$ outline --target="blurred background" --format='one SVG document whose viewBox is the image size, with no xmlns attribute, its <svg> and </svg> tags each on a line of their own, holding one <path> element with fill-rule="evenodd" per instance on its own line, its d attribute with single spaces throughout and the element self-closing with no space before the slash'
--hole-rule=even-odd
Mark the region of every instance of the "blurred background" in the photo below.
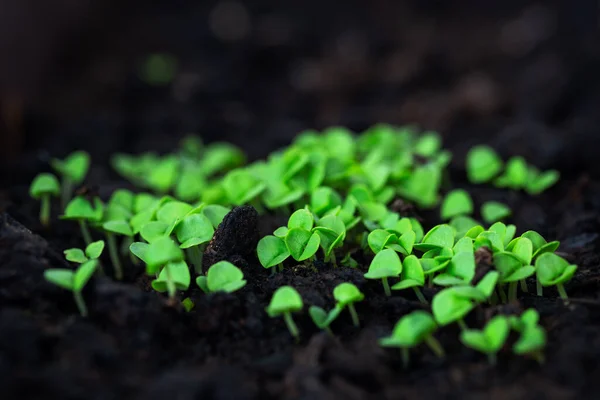
<svg viewBox="0 0 600 400">
<path fill-rule="evenodd" d="M 474 143 L 491 142 L 504 155 L 522 154 L 541 168 L 558 167 L 565 172 L 599 174 L 597 137 L 600 129 L 600 12 L 597 0 L 554 1 L 410 0 L 307 0 L 301 1 L 251 0 L 220 0 L 216 1 L 162 0 L 154 2 L 105 0 L 0 0 L 0 155 L 4 167 L 0 176 L 6 185 L 15 179 L 15 168 L 32 177 L 51 156 L 62 156 L 79 147 L 90 152 L 96 163 L 105 162 L 114 151 L 171 150 L 182 135 L 198 132 L 206 141 L 227 140 L 241 146 L 253 159 L 287 143 L 301 130 L 341 124 L 358 131 L 380 121 L 397 124 L 416 123 L 426 129 L 437 129 L 459 155 Z"/>
</svg>

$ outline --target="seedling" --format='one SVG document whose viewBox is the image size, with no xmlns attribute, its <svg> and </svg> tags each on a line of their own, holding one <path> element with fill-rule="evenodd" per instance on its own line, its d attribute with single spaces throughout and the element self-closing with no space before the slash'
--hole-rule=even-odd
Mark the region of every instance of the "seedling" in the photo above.
<svg viewBox="0 0 600 400">
<path fill-rule="evenodd" d="M 364 274 L 364 277 L 368 279 L 381 279 L 386 296 L 391 296 L 391 291 L 388 282 L 388 278 L 398 277 L 402 271 L 402 263 L 397 253 L 391 249 L 385 249 L 376 254 L 369 267 L 368 272 Z"/>
<path fill-rule="evenodd" d="M 442 286 L 469 285 L 475 275 L 475 267 L 476 267 L 472 244 L 471 248 L 465 251 L 456 252 L 453 256 L 444 274 L 441 274 L 434 278 L 433 283 Z"/>
<path fill-rule="evenodd" d="M 146 174 L 142 177 L 146 186 L 158 193 L 162 193 L 164 194 L 170 191 L 175 185 L 180 167 L 180 160 L 177 156 L 167 155 L 167 156 L 157 159 L 153 165 L 146 170 Z"/>
<path fill-rule="evenodd" d="M 432 311 L 436 321 L 440 326 L 444 326 L 454 322 L 458 322 L 462 329 L 466 329 L 463 319 L 475 306 L 471 299 L 459 291 L 465 288 L 456 287 L 452 287 L 444 289 L 434 296 L 432 303 Z"/>
<path fill-rule="evenodd" d="M 414 246 L 418 250 L 426 252 L 430 250 L 447 248 L 451 249 L 453 247 L 455 238 L 455 231 L 450 225 L 444 224 L 443 225 L 439 225 L 433 228 L 423 237 L 422 241 Z"/>
<path fill-rule="evenodd" d="M 228 143 L 222 142 L 215 142 L 205 147 L 200 163 L 200 167 L 206 177 L 221 172 L 225 172 L 230 169 L 238 167 L 244 164 L 245 160 L 245 155 L 240 149 Z"/>
<path fill-rule="evenodd" d="M 82 264 L 90 260 L 99 259 L 102 253 L 105 246 L 105 242 L 101 240 L 90 244 L 84 250 L 77 248 L 68 249 L 63 252 L 65 255 L 66 260 L 70 261 L 75 263 Z"/>
<path fill-rule="evenodd" d="M 182 261 L 184 257 L 183 252 L 171 238 L 165 236 L 151 243 L 135 242 L 130 247 L 130 251 L 136 256 L 146 263 L 146 271 L 148 275 L 158 274 L 159 270 L 167 264 Z"/>
<path fill-rule="evenodd" d="M 309 314 L 314 323 L 318 328 L 326 331 L 329 335 L 333 336 L 333 333 L 330 328 L 331 323 L 341 314 L 342 308 L 337 306 L 333 308 L 330 312 L 326 312 L 323 308 L 316 306 L 311 306 L 309 309 Z"/>
<path fill-rule="evenodd" d="M 457 189 L 448 193 L 443 202 L 441 208 L 441 216 L 442 220 L 448 220 L 454 217 L 468 215 L 473 213 L 473 202 L 470 195 L 465 190 Z"/>
<path fill-rule="evenodd" d="M 83 298 L 82 293 L 85 286 L 93 274 L 98 264 L 98 260 L 89 260 L 79 265 L 79 267 L 75 271 L 68 269 L 49 269 L 43 272 L 46 280 L 58 286 L 73 292 L 75 302 L 82 316 L 85 317 L 89 314 Z"/>
<path fill-rule="evenodd" d="M 538 325 L 537 325 L 527 327 L 521 331 L 520 337 L 513 346 L 513 353 L 520 355 L 526 355 L 531 357 L 538 361 L 541 365 L 544 361 L 544 357 L 543 350 L 546 344 L 546 333 L 544 329 Z"/>
<path fill-rule="evenodd" d="M 481 213 L 483 220 L 487 223 L 493 223 L 509 217 L 512 213 L 511 209 L 507 206 L 499 202 L 490 201 L 483 204 L 481 208 Z"/>
<path fill-rule="evenodd" d="M 82 183 L 86 176 L 90 165 L 90 157 L 88 153 L 81 151 L 77 151 L 72 153 L 63 160 L 56 159 L 52 159 L 50 163 L 52 167 L 62 178 L 62 193 L 61 200 L 62 208 L 66 208 L 65 207 L 71 198 L 74 186 Z"/>
<path fill-rule="evenodd" d="M 518 257 L 516 254 L 508 252 L 501 252 L 494 254 L 494 264 L 496 268 L 500 273 L 500 279 L 501 283 L 509 283 L 509 290 L 508 301 L 516 301 L 517 295 L 517 285 L 519 281 L 522 281 L 531 276 L 535 273 L 535 268 L 527 263 L 524 263 L 522 258 Z"/>
<path fill-rule="evenodd" d="M 88 245 L 92 243 L 92 239 L 88 227 L 87 222 L 99 222 L 102 218 L 103 210 L 103 206 L 99 198 L 94 198 L 94 208 L 88 200 L 81 196 L 77 196 L 72 200 L 68 204 L 61 219 L 72 220 L 78 220 L 83 237 L 86 244 Z"/>
<path fill-rule="evenodd" d="M 504 166 L 502 160 L 491 147 L 480 145 L 472 148 L 468 153 L 466 162 L 467 174 L 470 181 L 475 184 L 488 182 L 498 175 Z"/>
<path fill-rule="evenodd" d="M 168 292 L 169 299 L 174 299 L 176 295 L 176 290 L 187 290 L 189 287 L 191 279 L 188 264 L 182 260 L 180 261 L 175 261 L 166 263 L 160 272 L 157 279 L 152 281 L 152 285 L 153 289 L 159 292 Z"/>
<path fill-rule="evenodd" d="M 460 341 L 466 346 L 481 352 L 487 354 L 490 365 L 496 365 L 497 354 L 504 345 L 510 331 L 510 327 L 507 316 L 499 315 L 490 320 L 484 328 L 483 330 L 465 330 L 461 332 Z"/>
<path fill-rule="evenodd" d="M 214 264 L 209 268 L 206 276 L 197 276 L 196 281 L 197 285 L 207 294 L 222 291 L 220 292 L 232 293 L 240 289 L 245 286 L 247 282 L 244 278 L 244 274 L 238 267 L 227 261 L 221 261 Z"/>
<path fill-rule="evenodd" d="M 382 347 L 389 347 L 400 348 L 402 352 L 402 357 L 404 368 L 408 368 L 409 362 L 409 349 L 413 348 L 424 342 L 439 358 L 443 358 L 445 354 L 441 345 L 433 335 L 437 328 L 435 320 L 428 312 L 422 311 L 415 311 L 401 318 L 396 324 L 390 337 L 381 338 L 379 342 Z"/>
<path fill-rule="evenodd" d="M 202 264 L 203 252 L 213 236 L 214 230 L 212 223 L 204 214 L 191 214 L 184 217 L 177 225 L 175 229 L 176 236 L 181 248 L 185 250 L 195 269 L 196 273 L 203 274 Z"/>
<path fill-rule="evenodd" d="M 354 284 L 350 283 L 343 283 L 336 286 L 333 292 L 334 298 L 337 302 L 336 306 L 341 310 L 345 307 L 347 307 L 351 315 L 352 320 L 355 327 L 359 327 L 360 323 L 357 313 L 353 304 L 364 300 L 364 295 Z"/>
<path fill-rule="evenodd" d="M 513 157 L 507 161 L 505 172 L 495 180 L 495 186 L 509 188 L 514 190 L 518 190 L 522 189 L 526 186 L 528 178 L 528 167 L 526 161 L 521 157 Z"/>
<path fill-rule="evenodd" d="M 429 163 L 422 166 L 416 167 L 412 173 L 407 178 L 403 180 L 398 188 L 399 194 L 405 198 L 415 202 L 424 208 L 430 208 L 436 205 L 438 198 L 439 188 L 441 184 L 441 179 L 442 175 L 440 166 L 433 163 Z"/>
<path fill-rule="evenodd" d="M 299 338 L 299 331 L 292 317 L 292 313 L 295 312 L 301 311 L 303 307 L 303 302 L 301 297 L 297 290 L 290 286 L 283 286 L 278 288 L 273 295 L 269 305 L 266 309 L 268 315 L 272 318 L 280 316 L 283 316 L 284 320 L 291 335 L 298 340 Z"/>
<path fill-rule="evenodd" d="M 191 312 L 195 305 L 192 299 L 188 297 L 181 302 L 181 303 L 184 308 L 186 311 L 187 312 Z"/>
<path fill-rule="evenodd" d="M 523 233 L 522 237 L 527 238 L 532 241 L 532 248 L 533 252 L 532 259 L 536 260 L 535 259 L 539 256 L 545 253 L 551 253 L 557 250 L 561 242 L 557 241 L 547 242 L 540 234 L 534 231 L 528 231 Z"/>
<path fill-rule="evenodd" d="M 525 188 L 528 193 L 532 195 L 537 195 L 543 192 L 557 183 L 560 178 L 560 173 L 555 170 L 551 170 L 540 173 L 536 168 L 529 166 L 528 177 L 527 183 Z"/>
<path fill-rule="evenodd" d="M 284 239 L 274 236 L 268 235 L 259 240 L 257 247 L 257 253 L 259 260 L 264 268 L 271 268 L 278 265 L 281 271 L 283 268 L 283 262 L 291 255 Z M 271 273 L 275 273 L 276 269 L 273 269 Z"/>
<path fill-rule="evenodd" d="M 428 303 L 419 288 L 424 286 L 425 282 L 425 277 L 422 265 L 418 258 L 415 255 L 411 255 L 405 258 L 402 266 L 401 281 L 391 287 L 392 290 L 402 290 L 412 288 L 415 294 L 421 303 L 426 304 Z"/>
<path fill-rule="evenodd" d="M 529 328 L 537 326 L 539 322 L 539 314 L 536 309 L 530 308 L 522 313 L 520 316 L 510 316 L 509 321 L 512 329 L 516 331 L 521 332 Z"/>
<path fill-rule="evenodd" d="M 237 169 L 228 173 L 223 180 L 223 187 L 230 203 L 238 206 L 251 203 L 257 205 L 254 201 L 267 186 L 258 178 L 253 175 L 250 171 L 243 169 Z"/>
<path fill-rule="evenodd" d="M 35 199 L 40 201 L 41 203 L 39 218 L 42 225 L 47 227 L 50 223 L 51 199 L 52 196 L 56 197 L 60 195 L 60 185 L 56 177 L 52 174 L 46 173 L 41 173 L 32 182 L 30 189 L 30 196 Z"/>
<path fill-rule="evenodd" d="M 577 266 L 569 264 L 568 262 L 561 257 L 553 253 L 544 253 L 537 258 L 535 263 L 538 285 L 538 295 L 542 296 L 542 287 L 549 286 L 556 286 L 558 293 L 563 300 L 568 300 L 568 297 L 563 285 L 570 280 L 577 270 Z"/>
<path fill-rule="evenodd" d="M 320 245 L 324 252 L 326 262 L 331 260 L 335 266 L 336 261 L 335 256 L 334 249 L 341 246 L 346 236 L 346 228 L 341 218 L 334 215 L 327 215 L 319 220 L 318 225 L 313 229 L 320 235 Z"/>
<path fill-rule="evenodd" d="M 310 204 L 310 209 L 318 216 L 323 216 L 326 212 L 331 210 L 336 207 L 342 205 L 342 198 L 336 191 L 329 187 L 324 186 L 318 188 L 311 193 Z"/>
<path fill-rule="evenodd" d="M 303 261 L 314 256 L 318 250 L 320 245 L 321 237 L 317 232 L 313 232 L 300 228 L 293 228 L 288 231 L 285 237 L 285 243 L 292 257 L 297 261 Z"/>
</svg>

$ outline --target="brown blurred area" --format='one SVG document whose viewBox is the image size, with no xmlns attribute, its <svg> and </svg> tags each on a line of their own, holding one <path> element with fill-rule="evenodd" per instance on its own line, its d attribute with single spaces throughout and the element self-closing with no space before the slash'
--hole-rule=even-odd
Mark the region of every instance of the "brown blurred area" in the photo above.
<svg viewBox="0 0 600 400">
<path fill-rule="evenodd" d="M 342 124 L 358 130 L 376 122 L 413 123 L 439 130 L 452 137 L 490 138 L 492 131 L 510 139 L 511 132 L 529 129 L 544 137 L 557 130 L 571 133 L 593 125 L 598 98 L 598 6 L 596 1 L 501 1 L 384 0 L 340 2 L 333 0 L 295 2 L 217 0 L 202 2 L 179 0 L 153 2 L 105 0 L 0 0 L 0 156 L 16 159 L 26 150 L 43 149 L 56 154 L 103 139 L 96 149 L 103 156 L 118 150 L 136 151 L 172 139 L 174 134 L 198 132 L 209 138 L 229 139 L 253 152 L 257 136 L 274 146 L 284 144 L 300 129 Z M 153 87 L 139 78 L 138 68 L 144 57 L 154 52 L 172 53 L 178 61 L 177 75 L 164 87 Z"/>
</svg>

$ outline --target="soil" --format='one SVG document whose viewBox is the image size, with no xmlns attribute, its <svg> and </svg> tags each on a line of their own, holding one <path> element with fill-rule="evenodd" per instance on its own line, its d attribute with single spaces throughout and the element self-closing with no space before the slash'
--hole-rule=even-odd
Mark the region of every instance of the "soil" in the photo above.
<svg viewBox="0 0 600 400">
<path fill-rule="evenodd" d="M 273 399 L 468 398 L 561 399 L 600 398 L 600 172 L 595 142 L 599 125 L 600 87 L 597 33 L 587 17 L 596 13 L 580 5 L 508 1 L 492 5 L 467 0 L 454 7 L 440 1 L 398 2 L 374 1 L 368 6 L 325 1 L 309 2 L 301 8 L 257 2 L 245 6 L 253 23 L 251 33 L 234 43 L 223 43 L 210 34 L 209 8 L 179 4 L 166 21 L 167 40 L 180 58 L 184 72 L 196 71 L 196 84 L 176 82 L 169 89 L 149 88 L 128 71 L 115 97 L 84 112 L 60 113 L 32 109 L 25 119 L 26 147 L 19 161 L 0 169 L 0 387 L 3 399 Z M 548 338 L 545 364 L 511 355 L 509 346 L 500 353 L 497 367 L 489 366 L 485 357 L 460 345 L 457 327 L 444 328 L 436 334 L 449 356 L 441 361 L 424 347 L 411 351 L 411 368 L 404 371 L 399 353 L 378 347 L 377 338 L 388 334 L 399 317 L 423 306 L 411 295 L 384 296 L 380 283 L 366 281 L 361 274 L 370 260 L 358 254 L 359 269 L 337 268 L 319 261 L 312 267 L 290 264 L 274 277 L 260 266 L 252 250 L 257 237 L 273 230 L 285 216 L 255 216 L 250 208 L 235 209 L 208 248 L 207 260 L 233 259 L 244 271 L 248 284 L 235 294 L 205 295 L 193 286 L 186 294 L 196 303 L 191 313 L 169 305 L 164 296 L 150 290 L 139 269 L 129 264 L 124 282 L 95 276 L 83 293 L 91 316 L 80 318 L 70 293 L 43 281 L 45 268 L 68 267 L 61 250 L 82 245 L 76 225 L 54 218 L 51 230 L 42 229 L 37 219 L 38 205 L 27 196 L 28 184 L 36 173 L 48 170 L 48 156 L 61 156 L 79 147 L 90 152 L 95 162 L 86 183 L 106 199 L 116 187 L 129 187 L 108 167 L 108 156 L 116 151 L 173 150 L 177 137 L 194 130 L 208 141 L 227 140 L 242 146 L 252 160 L 288 143 L 298 130 L 342 124 L 358 131 L 378 121 L 419 124 L 425 128 L 438 129 L 455 155 L 444 191 L 454 186 L 468 189 L 478 206 L 490 199 L 505 201 L 515 211 L 511 220 L 521 232 L 533 228 L 549 239 L 561 241 L 560 251 L 580 268 L 566 289 L 573 301 L 566 306 L 550 288 L 542 298 L 523 293 L 515 304 L 479 308 L 466 319 L 468 326 L 481 326 L 495 313 L 516 313 L 531 306 L 539 310 Z M 466 183 L 463 156 L 471 144 L 490 142 L 503 156 L 522 155 L 540 168 L 558 168 L 563 175 L 559 184 L 538 197 Z M 307 306 L 333 307 L 332 287 L 346 281 L 355 283 L 367 296 L 357 307 L 362 327 L 355 329 L 345 313 L 332 326 L 336 339 L 318 331 L 305 312 L 294 315 L 302 336 L 295 344 L 282 320 L 269 318 L 264 310 L 274 290 L 285 283 L 298 288 Z M 427 212 L 395 203 L 404 212 L 416 212 L 426 229 L 438 223 L 437 210 Z M 94 79 L 80 78 L 71 90 L 94 93 Z M 200 26 L 201 36 L 189 38 L 189 26 Z M 119 53 L 108 53 L 105 60 L 114 61 Z M 435 292 L 425 288 L 424 295 L 430 299 Z"/>
</svg>

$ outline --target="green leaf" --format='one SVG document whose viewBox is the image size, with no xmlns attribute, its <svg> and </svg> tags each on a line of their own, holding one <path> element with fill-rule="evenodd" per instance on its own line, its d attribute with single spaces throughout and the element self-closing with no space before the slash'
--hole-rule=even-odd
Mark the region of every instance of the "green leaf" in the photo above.
<svg viewBox="0 0 600 400">
<path fill-rule="evenodd" d="M 65 289 L 73 291 L 74 289 L 74 271 L 67 269 L 49 269 L 44 271 L 44 277 L 47 281 Z"/>
<path fill-rule="evenodd" d="M 147 175 L 143 177 L 147 185 L 154 190 L 161 193 L 166 193 L 173 187 L 177 179 L 180 162 L 178 158 L 174 156 L 166 156 L 156 162 L 148 171 Z"/>
<path fill-rule="evenodd" d="M 317 251 L 320 245 L 320 235 L 316 232 L 312 233 L 308 230 L 301 228 L 291 228 L 285 237 L 285 242 L 292 257 L 297 261 L 303 261 L 313 256 Z"/>
<path fill-rule="evenodd" d="M 270 317 L 275 317 L 284 313 L 301 311 L 303 307 L 303 302 L 301 297 L 297 290 L 290 286 L 282 286 L 276 290 L 272 297 L 269 306 L 265 309 Z"/>
<path fill-rule="evenodd" d="M 474 253 L 474 240 L 469 237 L 463 237 L 455 244 L 452 250 L 453 250 L 454 254 L 459 254 L 457 253 L 463 252 Z"/>
<path fill-rule="evenodd" d="M 172 239 L 166 236 L 158 239 L 150 244 L 146 252 L 144 261 L 146 262 L 147 266 L 146 270 L 148 274 L 154 274 L 162 267 L 168 263 L 173 262 L 182 261 L 184 256 L 182 251 Z"/>
<path fill-rule="evenodd" d="M 59 196 L 61 191 L 60 184 L 58 180 L 53 174 L 47 173 L 41 173 L 36 176 L 32 182 L 29 193 L 31 197 L 39 200 L 42 196 L 46 195 L 51 196 Z"/>
<path fill-rule="evenodd" d="M 496 352 L 500 350 L 506 341 L 510 330 L 510 326 L 507 317 L 503 315 L 498 315 L 490 320 L 484 329 L 485 335 L 492 351 Z"/>
<path fill-rule="evenodd" d="M 455 288 L 444 289 L 434 296 L 432 303 L 432 311 L 436 321 L 439 325 L 444 326 L 461 319 L 473 309 L 474 305 L 470 300 L 456 295 Z"/>
<path fill-rule="evenodd" d="M 538 281 L 544 286 L 549 286 L 556 285 L 560 283 L 564 283 L 571 279 L 575 272 L 576 272 L 577 266 L 571 265 L 561 257 L 553 253 L 544 253 L 538 257 L 535 263 Z"/>
<path fill-rule="evenodd" d="M 491 201 L 483 204 L 481 209 L 481 213 L 483 220 L 487 223 L 492 223 L 503 219 L 509 217 L 512 213 L 510 208 L 504 204 L 497 202 Z"/>
<path fill-rule="evenodd" d="M 170 225 L 166 223 L 161 221 L 151 221 L 146 224 L 141 228 L 140 232 L 140 236 L 145 240 L 150 243 L 154 242 L 161 238 L 168 237 Z"/>
<path fill-rule="evenodd" d="M 372 251 L 376 254 L 378 253 L 389 245 L 398 243 L 398 237 L 394 234 L 387 231 L 383 229 L 376 229 L 368 234 L 367 240 L 368 244 Z"/>
<path fill-rule="evenodd" d="M 440 135 L 436 132 L 425 132 L 420 136 L 415 145 L 414 150 L 415 153 L 424 157 L 431 157 L 440 151 L 442 145 Z"/>
<path fill-rule="evenodd" d="M 504 282 L 506 278 L 513 274 L 515 272 L 523 266 L 522 262 L 517 256 L 512 253 L 508 252 L 499 252 L 494 254 L 494 264 L 497 270 L 500 272 L 502 281 Z"/>
<path fill-rule="evenodd" d="M 149 244 L 148 243 L 140 242 L 135 242 L 131 244 L 129 248 L 132 254 L 133 254 L 141 260 L 146 263 L 148 263 L 147 254 L 149 248 Z"/>
<path fill-rule="evenodd" d="M 182 218 L 191 211 L 194 210 L 192 206 L 186 203 L 178 201 L 170 201 L 160 206 L 156 214 L 157 220 L 166 224 L 169 225 Z"/>
<path fill-rule="evenodd" d="M 246 204 L 255 198 L 267 188 L 264 182 L 263 182 L 248 171 L 244 169 L 235 169 L 227 174 L 223 180 L 223 187 L 230 202 L 238 206 Z"/>
<path fill-rule="evenodd" d="M 532 261 L 533 251 L 533 246 L 531 241 L 526 238 L 522 237 L 516 239 L 512 247 L 511 252 L 520 259 L 523 265 L 530 265 Z"/>
<path fill-rule="evenodd" d="M 479 223 L 471 217 L 461 215 L 453 218 L 452 219 L 449 224 L 451 227 L 455 229 L 456 233 L 456 238 L 463 238 L 469 230 L 475 227 L 479 226 Z"/>
<path fill-rule="evenodd" d="M 410 255 L 412 253 L 413 249 L 416 239 L 416 235 L 412 230 L 406 232 L 400 237 L 398 241 L 401 246 L 404 250 L 402 253 L 406 255 Z"/>
<path fill-rule="evenodd" d="M 128 222 L 123 220 L 115 220 L 111 221 L 105 222 L 102 226 L 104 230 L 113 233 L 129 237 L 133 237 L 134 233 Z"/>
<path fill-rule="evenodd" d="M 71 262 L 78 263 L 80 264 L 85 262 L 89 260 L 88 259 L 83 251 L 83 250 L 76 248 L 71 248 L 73 249 L 68 249 L 63 252 L 65 255 L 66 260 L 70 261 Z"/>
<path fill-rule="evenodd" d="M 175 229 L 175 232 L 181 248 L 186 249 L 200 244 L 207 243 L 212 239 L 214 232 L 213 226 L 210 220 L 203 214 L 190 214 L 183 218 L 183 220 L 179 223 Z"/>
<path fill-rule="evenodd" d="M 497 186 L 510 188 L 516 190 L 524 188 L 527 184 L 529 171 L 526 161 L 521 157 L 512 157 L 507 163 L 505 172 L 495 182 Z"/>
<path fill-rule="evenodd" d="M 500 276 L 497 271 L 490 271 L 479 281 L 475 287 L 483 294 L 485 299 L 489 299 L 492 295 Z"/>
<path fill-rule="evenodd" d="M 171 279 L 177 290 L 187 290 L 189 287 L 191 279 L 189 268 L 185 261 L 168 262 L 160 272 L 158 278 L 152 281 L 152 285 L 153 289 L 159 292 L 164 292 L 168 291 L 168 280 Z"/>
<path fill-rule="evenodd" d="M 89 154 L 83 151 L 77 151 L 72 153 L 63 160 L 53 159 L 50 162 L 51 166 L 61 175 L 66 177 L 74 183 L 79 184 L 84 180 L 89 168 L 90 162 L 90 158 Z"/>
<path fill-rule="evenodd" d="M 77 196 L 70 201 L 66 208 L 63 216 L 61 216 L 61 219 L 74 220 L 94 220 L 96 217 L 96 211 L 88 200 L 81 196 Z"/>
<path fill-rule="evenodd" d="M 334 298 L 338 304 L 342 307 L 344 307 L 349 304 L 354 304 L 352 303 L 363 301 L 365 296 L 355 285 L 351 283 L 346 282 L 338 285 L 334 288 L 333 293 Z"/>
<path fill-rule="evenodd" d="M 492 179 L 502 170 L 503 164 L 501 159 L 491 147 L 480 145 L 472 148 L 468 153 L 466 162 L 467 174 L 470 181 L 475 184 L 488 182 Z"/>
<path fill-rule="evenodd" d="M 207 273 L 207 285 L 208 289 L 211 293 L 221 291 L 228 293 L 234 292 L 240 289 L 246 285 L 246 280 L 244 280 L 244 274 L 240 269 L 231 263 L 226 261 L 220 261 L 210 267 Z"/>
<path fill-rule="evenodd" d="M 457 189 L 448 193 L 443 202 L 441 208 L 441 218 L 444 220 L 448 220 L 454 217 L 471 214 L 473 213 L 473 202 L 470 195 L 465 190 Z"/>
<path fill-rule="evenodd" d="M 429 275 L 441 271 L 447 267 L 450 262 L 450 259 L 444 260 L 445 261 L 438 260 L 431 258 L 421 258 L 420 261 L 425 275 Z"/>
<path fill-rule="evenodd" d="M 297 228 L 301 228 L 305 230 L 309 231 L 313 228 L 314 220 L 313 214 L 309 211 L 305 209 L 299 209 L 292 214 L 289 219 L 288 224 L 288 229 Z"/>
<path fill-rule="evenodd" d="M 85 252 L 86 256 L 90 259 L 95 259 L 99 258 L 103 251 L 105 246 L 105 242 L 102 240 L 98 241 L 97 241 L 90 244 L 86 247 Z"/>
<path fill-rule="evenodd" d="M 431 335 L 436 331 L 437 327 L 435 320 L 428 312 L 418 310 L 406 315 L 397 322 L 390 337 L 381 338 L 379 342 L 382 347 L 409 348 L 415 347 L 424 341 L 427 337 Z"/>
<path fill-rule="evenodd" d="M 517 342 L 513 345 L 513 349 L 514 353 L 519 354 L 529 354 L 540 351 L 545 347 L 546 343 L 546 334 L 543 328 L 537 326 L 532 326 L 525 329 L 521 332 L 521 335 Z"/>
<path fill-rule="evenodd" d="M 446 273 L 453 276 L 458 278 L 467 283 L 471 282 L 475 275 L 475 261 L 474 252 L 460 252 L 454 255 L 451 261 L 446 270 Z"/>
<path fill-rule="evenodd" d="M 321 216 L 325 214 L 328 211 L 338 206 L 342 205 L 342 199 L 332 188 L 323 186 L 316 189 L 311 193 L 310 206 L 311 209 L 316 215 Z"/>
<path fill-rule="evenodd" d="M 291 255 L 284 240 L 275 236 L 270 236 L 270 235 L 262 238 L 259 242 L 257 248 L 257 252 L 259 260 L 264 268 L 270 268 L 281 263 L 287 259 Z"/>
<path fill-rule="evenodd" d="M 201 275 L 196 278 L 196 283 L 199 288 L 205 293 L 208 294 L 210 293 L 210 289 L 208 288 L 207 277 Z"/>
<path fill-rule="evenodd" d="M 454 244 L 454 239 L 455 233 L 452 227 L 446 224 L 442 224 L 444 225 L 439 225 L 430 230 L 424 237 L 421 243 L 414 245 L 415 248 L 421 251 L 426 251 L 437 248 L 452 248 Z"/>
<path fill-rule="evenodd" d="M 385 249 L 376 254 L 370 265 L 368 272 L 364 274 L 364 277 L 368 279 L 379 279 L 391 277 L 396 277 L 400 275 L 402 271 L 402 263 L 397 253 L 391 249 Z"/>
<path fill-rule="evenodd" d="M 288 232 L 288 227 L 284 226 L 277 228 L 273 233 L 274 236 L 284 239 Z"/>
<path fill-rule="evenodd" d="M 206 146 L 206 148 L 200 162 L 200 167 L 206 177 L 219 172 L 223 172 L 229 169 L 243 165 L 245 161 L 245 155 L 240 149 L 228 143 L 222 142 L 216 142 Z"/>
<path fill-rule="evenodd" d="M 220 224 L 223 220 L 226 215 L 232 210 L 221 205 L 213 204 L 209 204 L 203 207 L 202 212 L 211 222 L 213 226 L 216 230 Z"/>
<path fill-rule="evenodd" d="M 400 195 L 410 200 L 415 202 L 424 208 L 430 208 L 436 205 L 438 198 L 439 187 L 441 183 L 441 171 L 439 167 L 434 164 L 426 164 L 426 165 L 415 168 L 412 174 L 402 181 L 398 189 Z"/>
<path fill-rule="evenodd" d="M 543 192 L 557 183 L 560 178 L 560 173 L 555 170 L 551 170 L 538 174 L 534 172 L 527 182 L 526 189 L 529 194 L 533 195 L 537 195 Z"/>
<path fill-rule="evenodd" d="M 497 232 L 491 231 L 484 231 L 479 234 L 475 240 L 474 245 L 476 250 L 484 246 L 488 248 L 494 252 L 500 252 L 504 250 L 503 243 L 501 238 Z"/>
<path fill-rule="evenodd" d="M 131 218 L 130 223 L 134 235 L 140 233 L 142 227 L 146 225 L 147 223 L 152 222 L 155 216 L 155 211 L 151 209 L 146 211 L 143 211 L 135 215 Z"/>
<path fill-rule="evenodd" d="M 77 292 L 78 291 L 82 291 L 85 286 L 94 273 L 98 265 L 98 260 L 89 260 L 78 267 L 73 276 L 73 290 Z"/>
</svg>

